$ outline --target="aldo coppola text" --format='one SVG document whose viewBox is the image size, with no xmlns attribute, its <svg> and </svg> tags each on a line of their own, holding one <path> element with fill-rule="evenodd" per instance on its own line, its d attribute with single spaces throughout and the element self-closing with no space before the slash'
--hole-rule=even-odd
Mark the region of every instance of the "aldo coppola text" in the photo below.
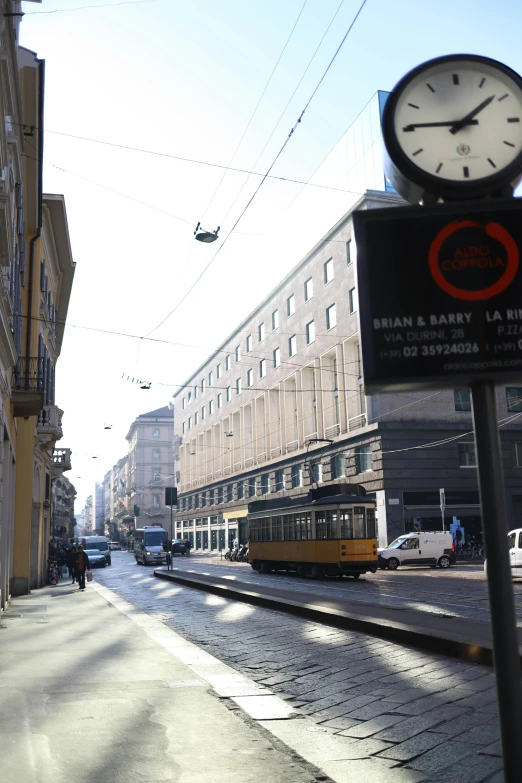
<svg viewBox="0 0 522 783">
<path fill-rule="evenodd" d="M 455 249 L 453 258 L 443 260 L 440 264 L 443 270 L 452 271 L 460 271 L 479 268 L 482 269 L 488 268 L 505 267 L 505 261 L 499 256 L 493 256 L 488 245 L 472 246 Z"/>
</svg>

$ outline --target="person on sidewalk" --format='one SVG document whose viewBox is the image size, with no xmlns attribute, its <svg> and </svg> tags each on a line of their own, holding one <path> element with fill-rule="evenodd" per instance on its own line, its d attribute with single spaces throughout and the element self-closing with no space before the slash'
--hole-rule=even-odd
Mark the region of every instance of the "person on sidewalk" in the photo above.
<svg viewBox="0 0 522 783">
<path fill-rule="evenodd" d="M 184 543 L 186 555 L 188 556 L 190 555 L 191 545 L 192 547 L 191 542 L 189 537 L 185 538 Z"/>
<path fill-rule="evenodd" d="M 70 576 L 72 580 L 72 584 L 74 584 L 76 580 L 75 569 L 75 564 L 76 554 L 77 550 L 75 546 L 71 546 L 68 553 L 67 560 L 67 564 L 69 572 L 69 576 Z"/>
<path fill-rule="evenodd" d="M 79 545 L 75 557 L 74 565 L 76 578 L 77 578 L 80 590 L 85 590 L 85 571 L 90 569 L 90 563 L 87 554 L 82 545 Z"/>
<path fill-rule="evenodd" d="M 62 578 L 64 574 L 64 570 L 66 566 L 67 558 L 67 554 L 64 548 L 60 547 L 57 557 L 57 561 L 60 578 Z"/>
</svg>

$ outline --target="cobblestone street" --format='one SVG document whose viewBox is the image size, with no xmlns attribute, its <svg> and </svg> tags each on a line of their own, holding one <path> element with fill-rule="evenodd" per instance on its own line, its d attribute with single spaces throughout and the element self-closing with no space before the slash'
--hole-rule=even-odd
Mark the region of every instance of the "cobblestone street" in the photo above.
<svg viewBox="0 0 522 783">
<path fill-rule="evenodd" d="M 131 554 L 113 553 L 113 567 L 95 571 L 96 580 L 251 679 L 276 693 L 314 723 L 316 732 L 339 735 L 346 742 L 344 759 L 365 759 L 372 756 L 379 768 L 405 767 L 420 774 L 409 780 L 442 782 L 499 783 L 501 763 L 494 676 L 489 668 L 427 653 L 355 632 L 331 628 L 273 611 L 235 602 L 199 591 L 158 581 L 150 571 L 137 566 Z"/>
</svg>

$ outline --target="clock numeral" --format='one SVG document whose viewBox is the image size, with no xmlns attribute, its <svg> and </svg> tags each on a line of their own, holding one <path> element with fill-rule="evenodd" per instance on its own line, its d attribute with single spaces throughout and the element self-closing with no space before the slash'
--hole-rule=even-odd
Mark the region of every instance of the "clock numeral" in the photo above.
<svg viewBox="0 0 522 783">
<path fill-rule="evenodd" d="M 437 173 L 438 174 L 441 169 L 443 165 L 442 161 L 438 166 L 435 173 Z"/>
<path fill-rule="evenodd" d="M 490 164 L 493 168 L 496 168 L 496 164 L 489 158 L 487 159 Z"/>
<path fill-rule="evenodd" d="M 505 94 L 498 99 L 499 101 L 499 102 L 503 100 L 508 97 L 509 97 L 509 94 L 505 93 L 507 94 Z"/>
<path fill-rule="evenodd" d="M 459 85 L 459 75 L 457 74 L 453 74 L 452 80 L 453 78 L 453 84 L 455 85 Z"/>
<path fill-rule="evenodd" d="M 479 85 L 479 88 L 482 88 L 484 85 L 486 81 L 486 79 L 487 78 L 483 77 Z"/>
<path fill-rule="evenodd" d="M 416 156 L 417 155 L 423 151 L 423 148 L 419 148 L 418 150 L 412 153 L 412 156 Z"/>
<path fill-rule="evenodd" d="M 433 94 L 435 91 L 435 90 L 428 82 L 426 85 Z"/>
<path fill-rule="evenodd" d="M 412 103 L 408 103 L 408 107 L 409 106 L 415 109 L 419 109 L 419 106 L 416 105 Z"/>
<path fill-rule="evenodd" d="M 515 146 L 516 145 L 508 141 L 507 141 L 502 142 L 506 145 L 514 148 Z"/>
<path fill-rule="evenodd" d="M 520 122 L 520 118 L 518 117 L 514 117 L 510 118 L 507 118 L 507 122 L 510 123 L 516 123 Z"/>
<path fill-rule="evenodd" d="M 470 174 L 469 173 L 469 168 L 466 166 L 464 166 L 463 169 L 463 175 L 465 178 L 469 178 Z"/>
</svg>

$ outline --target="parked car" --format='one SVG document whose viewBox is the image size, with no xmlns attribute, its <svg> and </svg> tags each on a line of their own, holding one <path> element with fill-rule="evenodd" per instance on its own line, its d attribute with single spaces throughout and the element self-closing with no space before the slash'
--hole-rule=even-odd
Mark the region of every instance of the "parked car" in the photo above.
<svg viewBox="0 0 522 783">
<path fill-rule="evenodd" d="M 173 556 L 176 554 L 185 555 L 186 553 L 185 544 L 183 540 L 177 539 L 173 539 L 172 542 L 171 552 Z"/>
<path fill-rule="evenodd" d="M 79 543 L 87 550 L 95 549 L 102 552 L 105 557 L 107 565 L 111 565 L 111 555 L 108 541 L 105 536 L 84 536 L 79 538 Z"/>
<path fill-rule="evenodd" d="M 508 532 L 508 538 L 509 556 L 512 578 L 522 577 L 522 528 L 518 528 Z M 487 558 L 484 562 L 484 571 L 487 575 Z"/>
<path fill-rule="evenodd" d="M 109 542 L 109 550 L 112 551 L 119 551 L 123 548 L 122 547 L 120 542 L 111 541 L 113 542 Z"/>
<path fill-rule="evenodd" d="M 381 569 L 395 570 L 401 565 L 428 565 L 435 567 L 447 568 L 456 561 L 453 538 L 450 532 L 421 532 L 405 534 L 398 537 L 388 547 L 378 550 L 378 564 Z"/>
<path fill-rule="evenodd" d="M 87 549 L 87 554 L 91 568 L 100 567 L 105 568 L 107 564 L 106 559 L 104 554 L 98 550 L 94 549 Z"/>
</svg>

